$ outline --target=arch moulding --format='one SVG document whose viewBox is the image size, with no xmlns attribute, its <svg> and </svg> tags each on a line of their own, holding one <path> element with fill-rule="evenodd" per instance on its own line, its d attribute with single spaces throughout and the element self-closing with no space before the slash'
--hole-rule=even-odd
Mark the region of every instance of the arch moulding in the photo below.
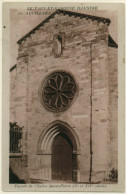
<svg viewBox="0 0 126 194">
<path fill-rule="evenodd" d="M 77 135 L 73 129 L 65 122 L 58 120 L 57 120 L 53 122 L 44 129 L 40 135 L 39 140 L 38 138 L 37 150 L 36 154 L 38 155 L 47 154 L 51 154 L 52 152 L 51 150 L 53 141 L 56 136 L 61 133 L 65 134 L 70 139 L 73 146 L 73 154 L 80 154 L 80 144 L 79 139 Z"/>
<path fill-rule="evenodd" d="M 52 149 L 52 145 L 54 140 L 57 135 L 61 133 L 66 135 L 68 137 L 72 144 L 73 152 L 73 166 L 72 181 L 79 182 L 80 182 L 80 170 L 79 163 L 80 147 L 80 143 L 77 135 L 75 132 L 67 123 L 58 120 L 51 123 L 51 124 L 46 127 L 40 135 L 37 146 L 37 155 L 41 155 L 41 169 L 42 179 L 45 180 L 52 180 L 52 174 L 51 163 Z"/>
</svg>

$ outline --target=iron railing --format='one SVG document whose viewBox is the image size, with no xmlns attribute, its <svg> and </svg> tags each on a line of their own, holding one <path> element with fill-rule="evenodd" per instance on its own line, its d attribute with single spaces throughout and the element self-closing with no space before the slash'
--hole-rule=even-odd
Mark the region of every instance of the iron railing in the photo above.
<svg viewBox="0 0 126 194">
<path fill-rule="evenodd" d="M 12 123 L 10 121 L 10 153 L 21 153 L 22 145 L 22 131 L 23 127 L 19 127 L 16 122 Z"/>
</svg>

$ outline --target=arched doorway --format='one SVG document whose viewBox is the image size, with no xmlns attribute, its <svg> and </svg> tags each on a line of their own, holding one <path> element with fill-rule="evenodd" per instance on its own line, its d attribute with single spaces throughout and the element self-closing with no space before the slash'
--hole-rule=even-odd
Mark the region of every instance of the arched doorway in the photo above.
<svg viewBox="0 0 126 194">
<path fill-rule="evenodd" d="M 67 123 L 57 120 L 50 124 L 41 134 L 38 141 L 37 150 L 37 155 L 41 155 L 40 160 L 40 166 L 42 174 L 42 176 L 41 176 L 43 180 L 60 180 L 79 182 L 80 180 L 79 158 L 80 152 L 80 145 L 78 137 L 74 131 Z M 66 161 L 68 157 L 69 161 Z M 66 168 L 68 172 L 69 171 L 67 174 L 66 170 Z"/>
<path fill-rule="evenodd" d="M 61 133 L 55 137 L 55 138 L 52 145 L 52 179 L 54 180 L 71 181 L 73 180 L 72 176 L 73 168 L 73 161 L 72 156 L 73 148 L 72 144 L 70 140 L 65 134 Z"/>
</svg>

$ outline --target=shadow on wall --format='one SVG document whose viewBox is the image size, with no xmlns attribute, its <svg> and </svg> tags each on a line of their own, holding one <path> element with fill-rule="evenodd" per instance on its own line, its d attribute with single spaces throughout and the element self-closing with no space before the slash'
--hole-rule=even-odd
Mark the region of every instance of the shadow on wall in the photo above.
<svg viewBox="0 0 126 194">
<path fill-rule="evenodd" d="M 25 184 L 25 181 L 24 180 L 20 180 L 18 176 L 14 173 L 13 172 L 11 168 L 9 168 L 9 183 L 12 184 L 16 183 L 21 184 Z"/>
</svg>

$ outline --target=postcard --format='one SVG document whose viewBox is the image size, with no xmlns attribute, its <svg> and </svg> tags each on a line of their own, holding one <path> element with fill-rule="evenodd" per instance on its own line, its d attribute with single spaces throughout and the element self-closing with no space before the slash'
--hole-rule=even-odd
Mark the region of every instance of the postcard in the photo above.
<svg viewBox="0 0 126 194">
<path fill-rule="evenodd" d="M 125 27 L 124 22 L 124 3 L 114 3 L 62 2 L 39 2 L 3 2 L 3 21 L 2 25 L 3 31 L 2 39 L 3 45 L 3 59 L 2 63 L 3 73 L 3 105 L 2 150 L 2 175 L 3 181 L 2 183 L 4 191 L 103 191 L 124 192 L 124 101 L 124 53 L 125 40 L 124 31 Z"/>
</svg>

